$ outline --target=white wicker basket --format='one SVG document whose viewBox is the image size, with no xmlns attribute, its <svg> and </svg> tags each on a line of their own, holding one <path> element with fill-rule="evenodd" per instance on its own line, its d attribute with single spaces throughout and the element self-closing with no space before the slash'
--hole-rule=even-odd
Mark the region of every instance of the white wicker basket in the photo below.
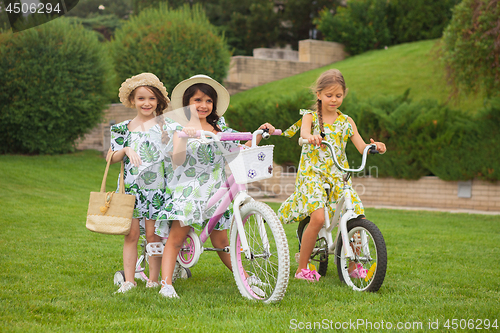
<svg viewBox="0 0 500 333">
<path fill-rule="evenodd" d="M 274 145 L 268 145 L 264 146 L 261 146 L 240 150 L 225 154 L 226 159 L 233 175 L 237 184 L 245 184 L 272 177 L 273 173 L 273 151 Z"/>
</svg>

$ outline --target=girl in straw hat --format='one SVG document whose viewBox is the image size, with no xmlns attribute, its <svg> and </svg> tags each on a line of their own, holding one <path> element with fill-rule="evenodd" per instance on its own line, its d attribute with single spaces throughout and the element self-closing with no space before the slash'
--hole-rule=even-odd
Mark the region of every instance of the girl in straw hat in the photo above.
<svg viewBox="0 0 500 333">
<path fill-rule="evenodd" d="M 215 207 L 209 210 L 205 209 L 207 200 L 219 189 L 226 179 L 224 168 L 226 164 L 221 152 L 215 143 L 202 143 L 200 139 L 190 138 L 180 138 L 173 132 L 172 149 L 172 162 L 177 166 L 174 172 L 174 181 L 168 184 L 172 192 L 172 204 L 159 214 L 160 230 L 169 229 L 169 235 L 162 258 L 162 288 L 159 293 L 166 297 L 178 297 L 176 292 L 172 285 L 172 276 L 174 269 L 177 255 L 191 227 L 199 230 L 203 229 L 211 216 Z M 210 131 L 214 133 L 223 132 L 236 132 L 229 127 L 222 125 L 219 121 L 229 105 L 229 94 L 225 88 L 216 81 L 205 75 L 196 75 L 178 84 L 172 92 L 172 105 L 174 109 L 183 108 L 188 121 L 183 131 L 191 136 L 198 130 Z M 229 245 L 227 234 L 232 215 L 228 210 L 221 218 L 211 235 L 212 245 L 217 248 L 224 248 Z M 218 252 L 223 263 L 231 270 L 230 257 L 228 253 Z M 268 128 L 271 135 L 275 130 L 273 126 L 267 123 L 260 126 L 260 129 Z M 226 147 L 230 149 L 231 143 L 223 143 Z"/>
<path fill-rule="evenodd" d="M 120 101 L 127 107 L 136 109 L 138 115 L 130 120 L 111 126 L 111 150 L 116 152 L 112 157 L 112 164 L 124 160 L 125 166 L 124 176 L 125 192 L 136 196 L 136 201 L 130 233 L 125 236 L 123 251 L 123 260 L 125 279 L 116 293 L 125 293 L 136 286 L 134 279 L 137 256 L 137 245 L 140 235 L 140 222 L 144 219 L 147 242 L 161 242 L 160 237 L 155 234 L 155 221 L 166 200 L 165 194 L 164 157 L 161 151 L 161 139 L 164 123 L 159 125 L 158 121 L 170 102 L 167 91 L 163 84 L 153 73 L 143 73 L 132 77 L 123 82 L 119 90 Z M 147 288 L 159 287 L 158 279 L 161 262 L 161 257 L 149 257 L 150 279 L 146 284 Z M 109 159 L 111 154 L 107 154 Z"/>
</svg>

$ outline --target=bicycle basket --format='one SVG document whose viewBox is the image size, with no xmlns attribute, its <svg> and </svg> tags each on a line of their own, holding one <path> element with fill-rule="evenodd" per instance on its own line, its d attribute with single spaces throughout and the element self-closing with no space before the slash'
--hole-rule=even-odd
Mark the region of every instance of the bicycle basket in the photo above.
<svg viewBox="0 0 500 333">
<path fill-rule="evenodd" d="M 245 184 L 272 177 L 273 173 L 273 151 L 274 145 L 268 145 L 264 146 L 259 146 L 231 152 L 224 155 L 237 184 Z"/>
</svg>

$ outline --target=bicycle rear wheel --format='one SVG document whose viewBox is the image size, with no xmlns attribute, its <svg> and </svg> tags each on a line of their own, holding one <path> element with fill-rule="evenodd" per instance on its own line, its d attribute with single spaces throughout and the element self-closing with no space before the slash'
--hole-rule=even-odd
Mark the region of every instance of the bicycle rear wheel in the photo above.
<svg viewBox="0 0 500 333">
<path fill-rule="evenodd" d="M 251 253 L 250 258 L 246 258 L 245 254 L 242 250 L 237 225 L 234 219 L 231 226 L 230 249 L 232 268 L 236 283 L 241 294 L 248 299 L 257 300 L 267 303 L 281 300 L 284 296 L 288 284 L 289 274 L 289 253 L 287 241 L 282 225 L 273 210 L 267 205 L 260 202 L 253 201 L 242 206 L 240 211 L 245 233 Z"/>
<path fill-rule="evenodd" d="M 325 276 L 327 272 L 328 264 L 328 247 L 326 239 L 322 237 L 322 238 L 318 237 L 316 240 L 316 244 L 311 255 L 310 259 L 314 262 L 318 262 L 318 272 L 321 276 Z M 305 219 L 300 222 L 297 231 L 297 236 L 299 243 L 299 251 L 300 253 L 301 246 L 302 236 L 310 220 L 310 217 L 306 217 Z"/>
<path fill-rule="evenodd" d="M 387 254 L 385 242 L 382 234 L 376 225 L 370 221 L 359 217 L 348 222 L 347 227 L 349 241 L 355 255 L 355 259 L 351 260 L 347 257 L 343 249 L 341 236 L 338 240 L 336 248 L 336 263 L 339 277 L 341 281 L 358 291 L 368 291 L 373 292 L 378 291 L 384 281 L 387 265 Z"/>
</svg>

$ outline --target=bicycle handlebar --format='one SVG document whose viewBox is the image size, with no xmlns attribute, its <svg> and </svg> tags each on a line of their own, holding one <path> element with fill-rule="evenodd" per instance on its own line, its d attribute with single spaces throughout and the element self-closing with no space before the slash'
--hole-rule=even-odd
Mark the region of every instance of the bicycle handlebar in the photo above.
<svg viewBox="0 0 500 333">
<path fill-rule="evenodd" d="M 177 131 L 179 138 L 204 138 L 208 136 L 214 140 L 222 151 L 228 151 L 224 149 L 220 143 L 220 141 L 227 141 L 248 140 L 252 140 L 252 147 L 256 147 L 256 139 L 257 135 L 262 134 L 262 139 L 268 139 L 270 136 L 267 129 L 260 129 L 253 132 L 223 133 L 214 134 L 213 132 L 200 130 L 196 132 L 195 136 L 191 136 L 181 131 Z M 276 129 L 272 135 L 281 135 L 282 131 L 280 129 Z"/>
<path fill-rule="evenodd" d="M 379 153 L 376 149 L 376 145 L 374 144 L 370 144 L 365 147 L 363 152 L 362 161 L 362 165 L 357 169 L 348 169 L 341 166 L 335 157 L 336 156 L 334 152 L 333 147 L 330 143 L 326 141 L 323 141 L 320 143 L 326 145 L 329 149 L 332 155 L 332 159 L 333 159 L 337 167 L 338 168 L 346 172 L 358 172 L 362 171 L 365 167 L 367 157 L 368 153 L 375 154 Z M 309 144 L 308 140 L 304 139 L 300 136 L 298 142 L 301 147 L 305 144 Z"/>
</svg>

